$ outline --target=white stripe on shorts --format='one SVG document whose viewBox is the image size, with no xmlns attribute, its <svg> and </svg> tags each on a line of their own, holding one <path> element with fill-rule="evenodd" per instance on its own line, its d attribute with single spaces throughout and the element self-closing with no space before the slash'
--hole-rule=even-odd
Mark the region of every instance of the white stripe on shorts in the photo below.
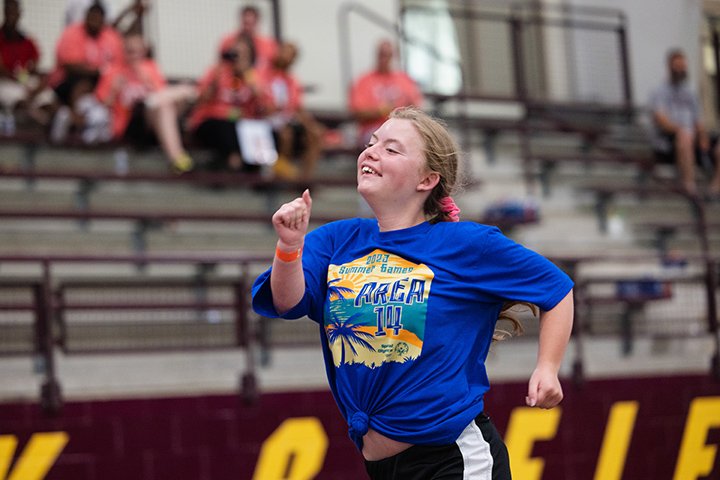
<svg viewBox="0 0 720 480">
<path fill-rule="evenodd" d="M 489 443 L 485 440 L 479 427 L 473 420 L 463 431 L 455 442 L 459 448 L 463 458 L 464 467 L 463 472 L 463 480 L 491 480 L 492 476 L 493 458 L 491 452 Z"/>
</svg>

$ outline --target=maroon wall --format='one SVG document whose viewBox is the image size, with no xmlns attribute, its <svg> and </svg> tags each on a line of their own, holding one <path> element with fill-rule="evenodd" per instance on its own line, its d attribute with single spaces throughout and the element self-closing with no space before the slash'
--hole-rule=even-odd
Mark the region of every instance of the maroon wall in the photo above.
<svg viewBox="0 0 720 480">
<path fill-rule="evenodd" d="M 13 403 L 0 405 L 0 436 L 15 436 L 18 442 L 14 457 L 15 467 L 34 433 L 65 431 L 70 439 L 44 478 L 83 480 L 220 479 L 251 479 L 258 462 L 261 446 L 286 418 L 316 417 L 330 440 L 319 479 L 349 479 L 364 478 L 361 458 L 347 437 L 346 428 L 328 391 L 264 394 L 256 405 L 248 406 L 232 395 L 69 402 L 57 418 L 46 418 L 35 403 Z M 672 480 L 691 403 L 698 398 L 711 396 L 720 399 L 720 384 L 706 375 L 590 381 L 580 389 L 567 382 L 557 431 L 551 439 L 535 442 L 530 456 L 544 459 L 543 479 L 593 479 L 611 408 L 618 402 L 636 401 L 638 406 L 622 479 Z M 487 409 L 500 431 L 505 433 L 514 408 L 523 406 L 526 383 L 495 384 L 487 398 Z M 704 445 L 716 449 L 720 442 L 720 423 L 708 427 Z M 720 455 L 716 455 L 712 471 L 704 479 L 720 479 Z"/>
</svg>

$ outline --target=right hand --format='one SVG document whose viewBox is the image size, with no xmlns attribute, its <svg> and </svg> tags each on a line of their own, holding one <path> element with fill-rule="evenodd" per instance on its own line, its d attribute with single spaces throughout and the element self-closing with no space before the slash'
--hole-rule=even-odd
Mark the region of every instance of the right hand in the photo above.
<svg viewBox="0 0 720 480">
<path fill-rule="evenodd" d="M 284 250 L 291 251 L 302 247 L 308 228 L 312 205 L 312 201 L 309 190 L 307 188 L 301 196 L 288 203 L 282 205 L 272 217 L 272 224 L 278 236 L 278 247 Z"/>
</svg>

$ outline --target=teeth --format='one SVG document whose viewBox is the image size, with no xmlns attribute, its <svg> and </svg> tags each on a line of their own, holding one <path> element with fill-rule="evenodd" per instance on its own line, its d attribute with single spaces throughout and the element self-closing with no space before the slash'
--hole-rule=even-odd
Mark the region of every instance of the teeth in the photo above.
<svg viewBox="0 0 720 480">
<path fill-rule="evenodd" d="M 371 167 L 367 166 L 363 166 L 361 170 L 363 173 L 374 174 L 375 172 Z"/>
</svg>

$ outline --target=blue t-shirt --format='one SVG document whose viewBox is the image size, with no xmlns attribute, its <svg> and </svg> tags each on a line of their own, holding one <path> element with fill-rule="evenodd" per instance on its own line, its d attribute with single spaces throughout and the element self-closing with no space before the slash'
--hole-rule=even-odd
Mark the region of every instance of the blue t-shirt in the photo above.
<svg viewBox="0 0 720 480">
<path fill-rule="evenodd" d="M 484 364 L 500 309 L 505 301 L 513 300 L 534 303 L 544 310 L 552 309 L 571 289 L 573 284 L 567 275 L 546 259 L 507 238 L 496 228 L 470 222 L 423 223 L 404 230 L 380 232 L 375 219 L 352 219 L 327 224 L 306 235 L 302 260 L 306 284 L 305 295 L 298 305 L 285 314 L 283 318 L 298 318 L 306 315 L 319 324 L 328 379 L 337 403 L 350 428 L 350 435 L 360 449 L 368 426 L 389 438 L 414 444 L 437 445 L 453 443 L 463 430 L 483 409 L 483 396 L 490 387 Z M 278 317 L 273 305 L 269 269 L 254 282 L 252 293 L 254 311 L 267 317 Z"/>
</svg>

